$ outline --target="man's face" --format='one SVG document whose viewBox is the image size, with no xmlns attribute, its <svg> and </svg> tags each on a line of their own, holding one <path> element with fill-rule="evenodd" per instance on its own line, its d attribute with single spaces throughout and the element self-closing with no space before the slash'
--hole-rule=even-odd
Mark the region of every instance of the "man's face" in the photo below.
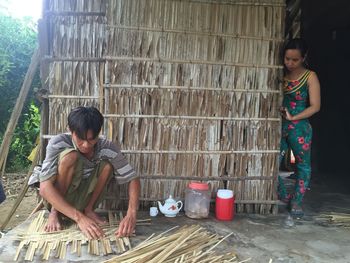
<svg viewBox="0 0 350 263">
<path fill-rule="evenodd" d="M 78 137 L 75 132 L 72 132 L 72 138 L 79 151 L 83 154 L 90 154 L 94 152 L 94 147 L 98 140 L 98 136 L 94 138 L 92 130 L 88 130 L 87 133 L 86 139 L 85 140 Z"/>
</svg>

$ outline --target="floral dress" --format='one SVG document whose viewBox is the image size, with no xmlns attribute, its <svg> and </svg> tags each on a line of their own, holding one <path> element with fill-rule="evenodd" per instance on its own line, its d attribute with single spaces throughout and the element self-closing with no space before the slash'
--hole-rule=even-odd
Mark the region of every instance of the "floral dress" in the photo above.
<svg viewBox="0 0 350 263">
<path fill-rule="evenodd" d="M 281 163 L 285 154 L 289 148 L 291 148 L 295 157 L 296 165 L 296 181 L 294 193 L 288 195 L 284 185 L 283 180 L 279 176 L 279 188 L 278 190 L 280 199 L 286 201 L 290 200 L 292 204 L 301 205 L 303 197 L 307 189 L 308 189 L 311 175 L 311 154 L 312 128 L 308 119 L 304 119 L 296 121 L 289 121 L 283 118 L 282 125 L 282 133 L 280 149 L 280 163 Z M 309 104 L 309 97 L 307 81 L 312 71 L 308 70 L 297 80 L 291 80 L 285 79 L 284 92 L 283 107 L 287 108 L 291 115 L 295 115 L 301 112 L 307 108 Z"/>
</svg>

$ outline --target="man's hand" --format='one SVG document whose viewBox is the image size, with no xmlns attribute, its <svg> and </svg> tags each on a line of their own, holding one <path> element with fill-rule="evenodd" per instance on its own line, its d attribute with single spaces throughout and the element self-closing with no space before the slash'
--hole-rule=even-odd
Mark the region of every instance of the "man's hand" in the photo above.
<svg viewBox="0 0 350 263">
<path fill-rule="evenodd" d="M 78 211 L 77 215 L 76 220 L 75 220 L 78 225 L 79 228 L 84 234 L 88 239 L 96 239 L 104 237 L 105 234 L 104 233 L 100 226 L 93 220 L 88 217 L 82 213 Z"/>
<path fill-rule="evenodd" d="M 136 211 L 132 212 L 130 212 L 128 211 L 127 215 L 122 219 L 120 223 L 118 228 L 115 233 L 116 237 L 122 237 L 131 236 L 134 232 L 136 224 Z"/>
</svg>

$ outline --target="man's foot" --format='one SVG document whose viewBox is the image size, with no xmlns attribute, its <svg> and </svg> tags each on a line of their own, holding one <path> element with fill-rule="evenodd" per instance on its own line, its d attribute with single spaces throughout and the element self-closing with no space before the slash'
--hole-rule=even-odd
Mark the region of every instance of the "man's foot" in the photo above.
<svg viewBox="0 0 350 263">
<path fill-rule="evenodd" d="M 96 222 L 96 223 L 101 225 L 106 223 L 106 220 L 105 220 L 98 215 L 98 214 L 91 210 L 85 210 L 84 213 L 85 215 Z"/>
<path fill-rule="evenodd" d="M 46 225 L 44 229 L 47 232 L 52 232 L 61 230 L 62 228 L 59 217 L 59 213 L 57 211 L 53 211 L 49 213 L 48 220 Z"/>
</svg>

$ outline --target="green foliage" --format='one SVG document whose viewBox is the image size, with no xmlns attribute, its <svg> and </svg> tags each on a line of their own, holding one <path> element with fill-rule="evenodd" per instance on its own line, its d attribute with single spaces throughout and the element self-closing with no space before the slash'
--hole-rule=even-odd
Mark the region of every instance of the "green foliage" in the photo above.
<svg viewBox="0 0 350 263">
<path fill-rule="evenodd" d="M 13 172 L 20 171 L 24 169 L 30 165 L 30 162 L 27 158 L 35 146 L 36 141 L 40 132 L 40 112 L 38 107 L 32 102 L 29 108 L 29 113 L 24 114 L 24 122 L 22 127 L 17 127 L 14 134 L 8 157 L 7 162 L 7 172 Z"/>
<path fill-rule="evenodd" d="M 27 18 L 22 20 L 6 16 L 0 16 L 0 85 L 0 134 L 3 134 L 5 130 L 20 90 L 32 56 L 37 43 L 37 33 L 33 29 L 33 22 Z M 32 89 L 28 96 L 28 99 L 24 108 L 25 112 L 28 108 L 29 104 L 33 97 L 33 92 Z M 38 86 L 39 84 L 38 76 L 35 80 L 34 86 Z M 19 123 L 23 123 L 23 119 L 21 119 Z"/>
<path fill-rule="evenodd" d="M 33 22 L 30 18 L 18 19 L 0 14 L 0 95 L 0 144 L 1 142 L 19 93 L 31 60 L 32 55 L 37 45 L 37 32 L 34 30 L 35 26 Z M 30 162 L 27 158 L 34 146 L 36 138 L 39 133 L 40 118 L 39 114 L 39 110 L 35 103 L 37 103 L 34 96 L 34 88 L 39 88 L 40 84 L 39 74 L 38 73 L 33 81 L 31 90 L 30 90 L 15 131 L 7 160 L 6 170 L 13 172 L 26 169 Z"/>
</svg>

